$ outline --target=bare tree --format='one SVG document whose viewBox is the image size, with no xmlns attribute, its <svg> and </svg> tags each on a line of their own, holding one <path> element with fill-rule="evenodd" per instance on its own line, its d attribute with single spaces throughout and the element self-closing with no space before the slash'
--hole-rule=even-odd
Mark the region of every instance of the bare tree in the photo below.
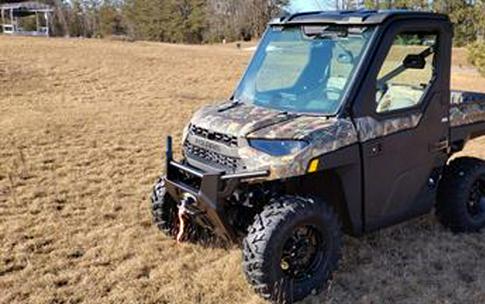
<svg viewBox="0 0 485 304">
<path fill-rule="evenodd" d="M 231 1 L 217 0 L 208 0 L 208 14 L 209 34 L 213 38 L 209 40 L 236 39 L 250 39 L 254 37 L 258 37 L 265 31 L 268 21 L 272 18 L 278 15 L 281 11 L 283 6 L 289 2 L 286 0 L 235 0 Z"/>
</svg>

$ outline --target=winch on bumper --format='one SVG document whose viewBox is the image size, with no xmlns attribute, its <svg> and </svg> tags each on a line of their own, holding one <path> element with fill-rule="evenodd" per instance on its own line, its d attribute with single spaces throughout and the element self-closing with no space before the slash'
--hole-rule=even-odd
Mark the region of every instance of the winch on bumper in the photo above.
<svg viewBox="0 0 485 304">
<path fill-rule="evenodd" d="M 165 179 L 167 190 L 170 195 L 200 226 L 209 228 L 218 236 L 228 241 L 237 241 L 237 237 L 235 231 L 226 220 L 225 211 L 226 198 L 230 196 L 242 181 L 249 179 L 264 177 L 268 176 L 270 172 L 268 170 L 252 172 L 246 172 L 230 174 L 226 174 L 222 171 L 203 171 L 188 165 L 177 162 L 173 159 L 172 144 L 172 138 L 167 136 L 166 153 L 166 175 Z"/>
</svg>

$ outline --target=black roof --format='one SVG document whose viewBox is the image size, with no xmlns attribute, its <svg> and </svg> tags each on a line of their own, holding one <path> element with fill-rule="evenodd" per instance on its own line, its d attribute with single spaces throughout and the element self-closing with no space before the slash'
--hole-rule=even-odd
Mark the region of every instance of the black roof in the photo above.
<svg viewBox="0 0 485 304">
<path fill-rule="evenodd" d="M 305 12 L 293 14 L 276 19 L 270 24 L 298 24 L 302 23 L 307 24 L 325 23 L 340 24 L 348 24 L 363 25 L 380 24 L 391 18 L 408 19 L 413 19 L 417 18 L 422 19 L 436 19 L 446 21 L 450 21 L 447 15 L 430 12 L 422 12 L 406 10 L 351 10 L 349 11 L 325 11 Z"/>
</svg>

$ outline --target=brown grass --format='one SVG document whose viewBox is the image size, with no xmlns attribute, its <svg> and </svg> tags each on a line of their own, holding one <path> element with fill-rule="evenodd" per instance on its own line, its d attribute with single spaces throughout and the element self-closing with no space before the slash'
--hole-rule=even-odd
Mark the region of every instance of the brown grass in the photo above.
<svg viewBox="0 0 485 304">
<path fill-rule="evenodd" d="M 240 250 L 205 249 L 187 244 L 179 246 L 159 233 L 151 223 L 148 200 L 152 185 L 162 168 L 162 140 L 169 132 L 179 140 L 183 126 L 197 107 L 229 96 L 251 54 L 229 46 L 178 46 L 150 43 L 130 43 L 88 40 L 14 38 L 0 37 L 0 303 L 263 303 L 248 287 L 240 271 Z M 485 303 L 485 233 L 472 235 L 454 235 L 443 229 L 432 215 L 358 239 L 346 237 L 343 262 L 327 294 L 310 299 L 306 303 Z M 452 83 L 464 89 L 484 90 L 485 82 L 473 70 L 461 68 Z M 470 145 L 466 153 L 485 157 L 485 140 L 481 139 Z"/>
</svg>

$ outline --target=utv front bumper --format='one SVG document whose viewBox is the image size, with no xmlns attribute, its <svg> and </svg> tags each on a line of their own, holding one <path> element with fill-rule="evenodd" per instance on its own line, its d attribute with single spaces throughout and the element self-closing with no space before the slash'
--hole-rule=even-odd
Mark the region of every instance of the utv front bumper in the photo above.
<svg viewBox="0 0 485 304">
<path fill-rule="evenodd" d="M 222 171 L 203 171 L 186 164 L 180 163 L 173 160 L 172 145 L 172 138 L 167 136 L 166 155 L 166 176 L 165 180 L 168 193 L 179 205 L 189 197 L 192 199 L 189 206 L 185 206 L 198 224 L 210 229 L 218 236 L 228 241 L 237 241 L 237 235 L 227 219 L 226 210 L 227 198 L 232 195 L 234 191 L 242 181 L 249 179 L 264 177 L 269 176 L 269 171 L 246 172 L 231 174 L 226 174 Z"/>
</svg>

